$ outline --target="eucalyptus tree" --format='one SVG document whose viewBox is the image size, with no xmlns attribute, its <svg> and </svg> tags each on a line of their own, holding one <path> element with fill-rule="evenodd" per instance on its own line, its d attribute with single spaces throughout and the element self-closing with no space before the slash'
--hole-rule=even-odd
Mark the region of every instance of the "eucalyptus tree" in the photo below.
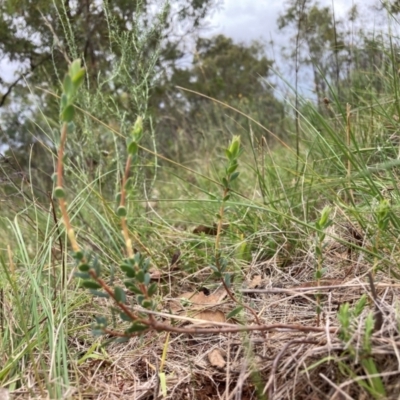
<svg viewBox="0 0 400 400">
<path fill-rule="evenodd" d="M 27 118 L 38 114 L 38 108 L 47 117 L 46 126 L 58 123 L 58 111 L 52 105 L 55 101 L 44 89 L 58 93 L 66 63 L 78 57 L 83 59 L 88 72 L 83 92 L 79 102 L 88 111 L 100 118 L 125 120 L 129 121 L 135 113 L 146 113 L 149 94 L 157 75 L 174 63 L 185 53 L 185 44 L 190 45 L 185 39 L 204 26 L 205 19 L 219 0 L 181 0 L 168 3 L 155 0 L 117 0 L 113 1 L 77 0 L 9 0 L 0 2 L 0 59 L 3 67 L 10 65 L 15 66 L 14 76 L 0 81 L 0 109 L 3 121 L 0 143 L 18 143 L 31 142 L 32 138 L 27 131 Z M 29 130 L 40 137 L 40 129 L 31 124 Z"/>
</svg>

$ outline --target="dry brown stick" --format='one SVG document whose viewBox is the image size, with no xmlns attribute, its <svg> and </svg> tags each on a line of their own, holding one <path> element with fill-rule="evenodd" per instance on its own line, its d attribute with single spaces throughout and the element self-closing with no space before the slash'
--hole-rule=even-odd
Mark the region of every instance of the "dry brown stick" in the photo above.
<svg viewBox="0 0 400 400">
<path fill-rule="evenodd" d="M 58 239 L 60 248 L 61 256 L 62 278 L 61 280 L 62 284 L 62 289 L 65 288 L 66 280 L 66 270 L 64 253 L 64 249 L 62 241 L 61 236 L 56 210 L 54 202 L 52 196 L 50 192 L 48 192 L 48 196 L 50 201 L 52 212 L 53 217 L 56 229 L 58 235 Z M 56 285 L 55 287 L 54 295 L 56 298 Z M 54 273 L 54 277 L 56 276 L 55 272 L 52 273 Z"/>
<path fill-rule="evenodd" d="M 358 288 L 365 288 L 366 283 L 364 284 L 360 284 L 338 285 L 332 285 L 316 287 L 300 287 L 284 289 L 279 288 L 263 289 L 240 289 L 240 293 L 248 293 L 248 294 L 252 293 L 267 294 L 269 293 L 274 294 L 284 293 L 290 294 L 294 294 L 297 292 L 303 292 L 314 291 L 324 289 L 335 289 Z M 388 288 L 396 288 L 400 289 L 400 284 L 387 284 L 381 283 L 375 285 L 375 287 Z"/>
<path fill-rule="evenodd" d="M 109 287 L 105 281 L 98 277 L 93 269 L 89 269 L 89 273 L 93 279 L 97 282 L 114 301 L 119 308 L 134 322 L 137 322 L 147 326 L 149 331 L 153 330 L 161 332 L 169 332 L 187 334 L 210 334 L 248 332 L 255 331 L 264 332 L 278 330 L 287 330 L 305 332 L 325 332 L 336 333 L 339 328 L 329 328 L 329 329 L 310 326 L 284 324 L 262 325 L 262 324 L 246 326 L 239 326 L 230 325 L 222 327 L 210 328 L 191 327 L 187 328 L 176 327 L 168 323 L 158 322 L 153 316 L 161 313 L 155 313 L 145 309 L 138 311 L 144 313 L 149 314 L 149 318 L 145 319 L 141 318 L 129 309 L 127 305 L 116 300 L 114 292 L 111 287 Z M 130 337 L 134 335 L 116 331 L 108 331 L 109 334 L 118 337 Z M 175 315 L 165 314 L 164 315 L 174 320 Z M 211 321 L 203 321 L 208 323 Z"/>
<path fill-rule="evenodd" d="M 340 386 L 339 386 L 333 382 L 327 377 L 324 374 L 320 373 L 319 376 L 320 376 L 326 381 L 335 389 L 335 393 L 329 398 L 334 399 L 337 393 L 340 393 L 345 399 L 350 400 L 354 400 L 353 397 L 349 396 L 347 393 L 342 390 Z"/>
<path fill-rule="evenodd" d="M 152 330 L 159 332 L 167 332 L 190 335 L 221 334 L 247 332 L 259 331 L 257 332 L 283 331 L 282 330 L 288 331 L 310 333 L 308 332 L 324 333 L 322 332 L 336 333 L 340 328 L 331 328 L 327 329 L 313 326 L 283 324 L 261 325 L 239 326 L 235 326 L 224 328 L 219 327 L 217 328 L 204 328 L 194 327 L 186 328 L 176 327 L 169 324 L 156 321 L 151 322 L 150 320 L 136 320 L 139 322 L 149 327 L 148 332 Z M 105 329 L 104 332 L 116 337 L 132 337 L 146 332 L 147 331 L 136 333 L 127 333 Z M 175 318 L 172 314 L 170 317 Z M 211 321 L 203 321 L 209 323 Z"/>
<path fill-rule="evenodd" d="M 375 311 L 374 314 L 375 321 L 374 326 L 374 331 L 379 331 L 381 328 L 383 324 L 383 314 L 379 307 L 379 299 L 376 290 L 372 274 L 371 272 L 368 272 L 368 277 L 371 289 L 371 292 L 374 304 Z"/>
<path fill-rule="evenodd" d="M 69 240 L 70 240 L 72 249 L 76 253 L 80 251 L 80 248 L 75 238 L 75 234 L 70 221 L 69 215 L 67 209 L 67 205 L 63 196 L 59 200 L 59 204 L 63 218 Z M 60 144 L 58 152 L 57 173 L 57 187 L 63 189 L 63 161 L 64 151 L 67 134 L 67 125 L 64 121 L 61 131 L 61 135 Z"/>
</svg>

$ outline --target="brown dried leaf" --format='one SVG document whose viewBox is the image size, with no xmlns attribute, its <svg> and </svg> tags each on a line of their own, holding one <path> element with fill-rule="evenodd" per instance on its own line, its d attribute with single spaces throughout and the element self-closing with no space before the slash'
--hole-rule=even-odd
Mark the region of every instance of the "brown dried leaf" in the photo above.
<svg viewBox="0 0 400 400">
<path fill-rule="evenodd" d="M 203 310 L 193 316 L 193 318 L 212 322 L 220 322 L 222 323 L 227 321 L 223 312 L 218 310 Z"/>
<path fill-rule="evenodd" d="M 257 288 L 255 287 L 261 286 L 262 279 L 261 275 L 255 275 L 249 284 L 248 287 L 250 289 Z"/>
<path fill-rule="evenodd" d="M 184 293 L 178 298 L 174 299 L 169 303 L 169 307 L 172 312 L 184 312 L 184 314 L 192 318 L 204 320 L 212 322 L 226 322 L 226 320 L 224 312 L 215 309 L 223 300 L 227 295 L 227 294 L 223 287 L 207 297 L 203 292 L 188 292 Z M 211 311 L 210 308 L 214 308 Z"/>
<path fill-rule="evenodd" d="M 222 354 L 221 350 L 216 348 L 217 349 L 214 349 L 210 352 L 208 354 L 208 359 L 211 365 L 218 368 L 222 368 L 221 369 L 225 367 L 226 363 Z"/>
<path fill-rule="evenodd" d="M 222 288 L 214 293 L 208 296 L 203 293 L 205 292 L 187 292 L 181 295 L 180 298 L 184 298 L 189 300 L 192 306 L 191 308 L 199 308 L 196 306 L 213 306 L 219 304 L 227 295 L 226 291 Z"/>
</svg>

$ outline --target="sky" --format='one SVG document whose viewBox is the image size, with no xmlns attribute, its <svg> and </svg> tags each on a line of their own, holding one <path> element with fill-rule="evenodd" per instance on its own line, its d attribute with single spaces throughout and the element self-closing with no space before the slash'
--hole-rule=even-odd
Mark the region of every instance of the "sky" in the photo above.
<svg viewBox="0 0 400 400">
<path fill-rule="evenodd" d="M 209 27 L 203 33 L 210 36 L 220 33 L 232 38 L 237 42 L 249 42 L 252 40 L 260 40 L 266 43 L 273 39 L 275 47 L 267 46 L 267 55 L 271 58 L 276 59 L 280 48 L 286 44 L 290 38 L 289 33 L 279 32 L 277 26 L 277 20 L 279 16 L 284 10 L 288 0 L 223 0 L 221 5 L 218 11 L 214 11 L 212 16 L 209 21 Z M 381 0 L 319 0 L 320 4 L 334 8 L 336 17 L 344 16 L 353 4 L 357 4 L 362 10 L 363 15 L 366 19 L 367 23 L 373 27 L 376 22 L 372 13 L 368 13 L 368 7 L 372 4 L 378 4 Z M 7 83 L 12 82 L 15 78 L 15 72 L 19 64 L 13 63 L 6 59 L 0 60 L 0 77 Z M 273 55 L 269 54 L 273 51 Z"/>
<path fill-rule="evenodd" d="M 278 41 L 287 39 L 278 31 L 277 22 L 279 15 L 283 13 L 288 2 L 284 0 L 224 0 L 220 11 L 214 13 L 210 22 L 213 27 L 212 31 L 222 33 L 238 41 L 244 41 L 261 39 L 268 40 L 272 37 Z M 335 15 L 338 17 L 344 16 L 354 3 L 363 8 L 374 3 L 379 3 L 379 0 L 320 0 L 319 3 L 324 6 L 334 7 Z"/>
<path fill-rule="evenodd" d="M 210 36 L 220 33 L 232 38 L 237 42 L 249 43 L 253 40 L 259 40 L 266 44 L 266 53 L 268 58 L 276 61 L 275 66 L 288 81 L 293 83 L 295 74 L 292 65 L 286 62 L 282 55 L 282 48 L 289 45 L 294 32 L 289 30 L 279 31 L 277 24 L 278 17 L 283 14 L 288 4 L 288 0 L 224 0 L 219 10 L 214 12 L 209 22 L 209 27 L 205 33 Z M 371 29 L 386 30 L 388 18 L 383 12 L 379 14 L 373 11 L 373 7 L 380 6 L 381 0 L 319 0 L 319 5 L 333 8 L 336 20 L 347 16 L 352 6 L 356 5 L 363 28 L 367 27 Z M 312 94 L 312 84 L 306 83 L 313 81 L 306 78 L 307 72 L 305 72 L 303 83 L 299 88 L 303 95 Z M 276 76 L 275 83 L 282 80 Z M 272 39 L 273 45 L 268 44 Z"/>
</svg>

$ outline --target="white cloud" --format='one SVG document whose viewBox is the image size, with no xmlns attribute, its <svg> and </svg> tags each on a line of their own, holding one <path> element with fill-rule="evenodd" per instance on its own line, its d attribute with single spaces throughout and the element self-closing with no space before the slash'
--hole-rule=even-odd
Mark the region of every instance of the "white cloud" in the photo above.
<svg viewBox="0 0 400 400">
<path fill-rule="evenodd" d="M 232 38 L 236 41 L 245 42 L 261 39 L 265 41 L 272 39 L 279 44 L 287 40 L 289 37 L 278 30 L 277 21 L 279 15 L 283 13 L 288 4 L 286 1 L 278 0 L 225 0 L 220 10 L 214 13 L 210 21 L 212 28 L 208 33 L 210 35 L 221 33 Z M 345 17 L 352 6 L 357 5 L 363 17 L 368 13 L 368 18 L 372 27 L 374 24 L 374 16 L 368 12 L 372 5 L 376 5 L 380 4 L 379 0 L 320 0 L 320 5 L 334 8 L 336 18 Z"/>
</svg>

